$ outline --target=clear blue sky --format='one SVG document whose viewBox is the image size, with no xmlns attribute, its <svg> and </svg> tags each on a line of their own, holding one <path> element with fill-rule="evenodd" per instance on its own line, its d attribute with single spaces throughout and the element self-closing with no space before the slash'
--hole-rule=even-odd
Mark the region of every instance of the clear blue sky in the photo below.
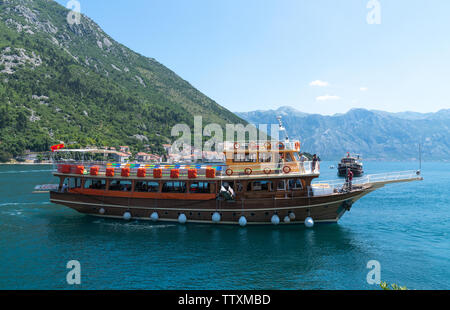
<svg viewBox="0 0 450 310">
<path fill-rule="evenodd" d="M 100 0 L 81 0 L 81 11 L 95 21 L 117 41 L 146 56 L 154 58 L 174 71 L 208 96 L 232 111 L 248 111 L 258 109 L 271 109 L 286 105 L 311 113 L 331 114 L 345 112 L 352 108 L 378 109 L 394 112 L 405 111 L 432 112 L 450 107 L 450 0 L 381 0 L 381 24 L 369 25 L 366 20 L 368 0 L 138 0 L 122 1 Z M 314 84 L 323 86 L 310 86 L 312 81 L 321 81 Z M 57 0 L 64 5 L 69 1 Z"/>
</svg>

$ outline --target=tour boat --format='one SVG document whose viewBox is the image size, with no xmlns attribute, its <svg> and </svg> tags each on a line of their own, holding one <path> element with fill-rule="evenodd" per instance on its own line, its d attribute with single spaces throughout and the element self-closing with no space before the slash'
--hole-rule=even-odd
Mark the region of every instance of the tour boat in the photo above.
<svg viewBox="0 0 450 310">
<path fill-rule="evenodd" d="M 338 175 L 341 177 L 346 177 L 348 174 L 349 169 L 355 177 L 361 177 L 364 173 L 362 160 L 360 155 L 357 155 L 351 156 L 350 153 L 347 153 L 347 156 L 341 159 L 341 161 L 338 165 Z"/>
<path fill-rule="evenodd" d="M 223 147 L 225 162 L 215 164 L 155 164 L 135 163 L 55 162 L 56 169 L 53 174 L 60 180 L 56 189 L 50 190 L 50 202 L 66 206 L 81 213 L 102 217 L 129 220 L 146 220 L 161 222 L 235 224 L 243 226 L 254 224 L 305 224 L 308 228 L 317 223 L 336 223 L 345 213 L 350 211 L 355 202 L 364 196 L 388 184 L 423 180 L 419 171 L 411 171 L 367 176 L 356 180 L 350 185 L 341 180 L 330 182 L 317 182 L 321 172 L 319 162 L 307 162 L 300 154 L 300 141 L 290 141 L 287 137 L 285 141 L 251 142 L 224 142 Z"/>
</svg>

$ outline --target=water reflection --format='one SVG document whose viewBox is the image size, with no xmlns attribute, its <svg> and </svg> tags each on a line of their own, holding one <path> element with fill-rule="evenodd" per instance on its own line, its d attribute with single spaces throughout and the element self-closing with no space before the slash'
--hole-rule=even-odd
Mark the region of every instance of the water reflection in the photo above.
<svg viewBox="0 0 450 310">
<path fill-rule="evenodd" d="M 152 265 L 152 269 L 141 269 L 142 274 L 135 274 L 138 278 L 152 279 L 147 285 L 163 288 L 195 288 L 200 289 L 204 288 L 217 289 L 237 288 L 248 289 L 255 288 L 278 289 L 283 288 L 287 289 L 333 287 L 337 284 L 327 283 L 326 275 L 335 273 L 339 263 L 333 260 L 337 257 L 343 256 L 347 265 L 360 265 L 359 271 L 364 271 L 364 263 L 359 261 L 359 257 L 369 257 L 363 244 L 351 230 L 335 224 L 319 225 L 314 229 L 307 229 L 302 226 L 250 226 L 246 227 L 197 224 L 182 225 L 141 221 L 125 222 L 121 220 L 102 219 L 69 213 L 67 216 L 55 216 L 50 219 L 48 237 L 51 242 L 61 245 L 65 242 L 70 245 L 71 250 L 81 257 L 91 254 L 93 250 L 102 253 L 107 261 L 118 261 L 119 257 L 130 260 L 119 264 L 131 264 L 135 266 Z M 111 266 L 110 273 L 120 273 L 116 266 Z M 157 278 L 163 276 L 165 280 L 159 284 Z M 101 278 L 91 280 L 105 284 Z M 163 275 L 169 265 L 171 271 Z"/>
<path fill-rule="evenodd" d="M 50 173 L 16 173 L 33 167 L 0 167 L 0 171 L 13 171 L 0 176 L 0 186 L 3 190 L 0 199 L 0 289 L 44 289 L 67 288 L 65 263 L 74 258 L 82 263 L 83 277 L 82 288 L 91 289 L 317 289 L 374 289 L 366 284 L 366 263 L 375 258 L 382 263 L 382 277 L 388 281 L 400 283 L 414 289 L 446 289 L 450 277 L 448 265 L 449 249 L 446 238 L 449 234 L 449 164 L 426 163 L 424 167 L 425 181 L 385 187 L 360 200 L 338 225 L 317 225 L 312 231 L 300 226 L 251 226 L 247 227 L 191 224 L 183 226 L 173 223 L 160 223 L 114 220 L 85 216 L 64 207 L 49 204 L 47 195 L 32 195 L 31 192 L 36 184 L 52 183 Z M 367 171 L 377 172 L 386 169 L 397 171 L 407 168 L 405 164 L 367 163 Z M 324 171 L 324 179 L 328 179 L 327 174 L 335 171 Z"/>
</svg>

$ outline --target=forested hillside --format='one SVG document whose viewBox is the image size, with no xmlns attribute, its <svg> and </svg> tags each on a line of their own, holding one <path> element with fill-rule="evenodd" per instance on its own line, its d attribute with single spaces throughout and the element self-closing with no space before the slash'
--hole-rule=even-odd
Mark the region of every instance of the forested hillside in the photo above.
<svg viewBox="0 0 450 310">
<path fill-rule="evenodd" d="M 179 123 L 193 124 L 193 115 L 202 115 L 205 123 L 213 122 L 221 124 L 246 122 L 205 96 L 176 74 L 153 59 L 142 56 L 116 42 L 106 34 L 89 18 L 82 16 L 80 24 L 70 25 L 67 21 L 68 10 L 53 1 L 41 0 L 0 0 L 0 154 L 2 158 L 20 155 L 26 150 L 39 151 L 48 150 L 50 145 L 62 141 L 75 147 L 89 145 L 111 145 L 128 144 L 138 149 L 149 144 L 154 152 L 161 152 L 161 144 L 169 141 L 172 125 Z"/>
</svg>

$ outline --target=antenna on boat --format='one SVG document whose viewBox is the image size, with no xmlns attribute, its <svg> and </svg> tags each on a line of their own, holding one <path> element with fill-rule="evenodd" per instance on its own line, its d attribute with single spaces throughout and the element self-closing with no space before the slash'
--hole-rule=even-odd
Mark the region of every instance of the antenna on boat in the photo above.
<svg viewBox="0 0 450 310">
<path fill-rule="evenodd" d="M 282 116 L 277 116 L 277 119 L 279 123 L 279 130 L 280 132 L 284 132 L 285 136 L 285 141 L 287 142 L 289 141 L 289 137 L 285 128 L 282 122 Z"/>
<path fill-rule="evenodd" d="M 418 176 L 419 175 L 421 174 L 422 166 L 422 149 L 421 140 L 419 143 L 419 170 L 417 172 Z"/>
</svg>

